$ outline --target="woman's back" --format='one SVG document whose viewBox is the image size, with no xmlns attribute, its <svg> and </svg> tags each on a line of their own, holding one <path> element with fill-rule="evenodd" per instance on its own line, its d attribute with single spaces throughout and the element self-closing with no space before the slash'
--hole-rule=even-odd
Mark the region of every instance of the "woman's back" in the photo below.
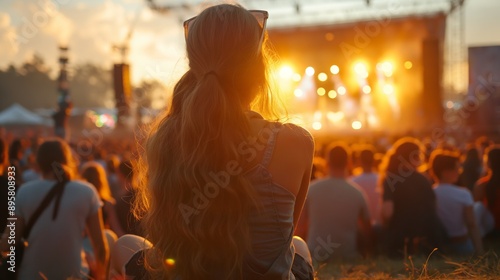
<svg viewBox="0 0 500 280">
<path fill-rule="evenodd" d="M 312 157 L 312 148 L 304 145 L 297 147 L 295 152 L 304 156 L 302 168 L 289 161 L 282 155 L 283 149 L 276 143 L 293 139 L 296 132 L 295 140 L 300 140 L 300 133 L 302 133 L 304 144 L 307 144 L 307 134 L 297 127 L 275 123 L 266 123 L 257 135 L 255 148 L 257 152 L 256 160 L 259 162 L 244 173 L 254 187 L 258 198 L 258 206 L 250 215 L 250 239 L 253 252 L 249 254 L 248 265 L 245 276 L 248 280 L 262 277 L 274 279 L 278 277 L 284 279 L 284 273 L 290 272 L 294 254 L 292 243 L 294 228 L 294 213 L 296 205 L 297 186 L 301 187 L 302 178 L 291 174 L 302 174 L 302 176 L 309 176 L 307 166 L 307 153 Z M 283 179 L 287 176 L 296 178 L 290 183 Z M 279 183 L 280 182 L 286 183 L 286 187 Z M 262 125 L 257 120 L 256 125 Z"/>
</svg>

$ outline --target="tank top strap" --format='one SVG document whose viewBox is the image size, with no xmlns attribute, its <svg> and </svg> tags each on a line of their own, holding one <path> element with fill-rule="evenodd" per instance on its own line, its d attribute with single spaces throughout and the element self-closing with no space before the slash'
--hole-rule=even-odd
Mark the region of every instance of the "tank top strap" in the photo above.
<svg viewBox="0 0 500 280">
<path fill-rule="evenodd" d="M 282 126 L 282 124 L 278 122 L 274 122 L 269 124 L 266 128 L 263 129 L 267 131 L 267 134 L 269 134 L 268 139 L 264 153 L 261 163 L 264 167 L 268 166 L 271 160 L 273 154 L 274 148 L 276 141 L 276 137 L 278 133 Z"/>
</svg>

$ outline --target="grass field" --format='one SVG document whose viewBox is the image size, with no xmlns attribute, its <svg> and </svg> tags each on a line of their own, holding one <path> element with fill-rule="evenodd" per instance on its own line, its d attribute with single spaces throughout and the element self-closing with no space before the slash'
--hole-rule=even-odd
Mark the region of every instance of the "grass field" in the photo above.
<svg viewBox="0 0 500 280">
<path fill-rule="evenodd" d="M 354 264 L 340 263 L 333 263 L 323 264 L 316 267 L 316 279 L 322 280 L 341 279 L 500 279 L 500 258 L 497 252 L 500 253 L 500 243 L 484 246 L 488 250 L 486 254 L 482 256 L 472 257 L 450 257 L 442 255 L 438 249 L 428 256 L 414 257 L 408 257 L 397 260 L 384 257 L 378 257 L 374 259 L 362 261 Z"/>
</svg>

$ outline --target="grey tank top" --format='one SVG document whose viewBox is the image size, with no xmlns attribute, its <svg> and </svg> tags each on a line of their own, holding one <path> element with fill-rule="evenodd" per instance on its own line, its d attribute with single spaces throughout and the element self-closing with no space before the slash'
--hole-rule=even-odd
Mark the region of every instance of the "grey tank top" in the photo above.
<svg viewBox="0 0 500 280">
<path fill-rule="evenodd" d="M 253 251 L 248 255 L 245 268 L 245 279 L 277 279 L 281 280 L 290 279 L 294 280 L 295 278 L 291 271 L 295 250 L 292 243 L 293 235 L 293 217 L 295 202 L 295 196 L 290 191 L 279 185 L 273 182 L 271 174 L 267 168 L 271 160 L 276 140 L 276 135 L 283 125 L 279 123 L 271 123 L 262 129 L 259 135 L 259 139 L 267 140 L 262 159 L 259 163 L 251 168 L 245 175 L 254 187 L 259 198 L 260 207 L 252 212 L 250 216 L 250 233 L 252 248 Z"/>
</svg>

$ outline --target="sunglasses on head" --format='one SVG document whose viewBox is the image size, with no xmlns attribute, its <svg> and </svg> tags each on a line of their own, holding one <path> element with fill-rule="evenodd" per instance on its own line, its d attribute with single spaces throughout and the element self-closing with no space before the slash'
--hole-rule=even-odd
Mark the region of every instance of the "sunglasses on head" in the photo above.
<svg viewBox="0 0 500 280">
<path fill-rule="evenodd" d="M 263 10 L 249 10 L 249 11 L 255 18 L 259 24 L 261 28 L 261 32 L 260 37 L 259 46 L 261 46 L 264 38 L 264 32 L 265 34 L 267 20 L 269 16 L 268 12 Z M 189 31 L 190 28 L 192 24 L 197 17 L 195 16 L 183 22 L 185 37 L 187 39 Z"/>
</svg>

